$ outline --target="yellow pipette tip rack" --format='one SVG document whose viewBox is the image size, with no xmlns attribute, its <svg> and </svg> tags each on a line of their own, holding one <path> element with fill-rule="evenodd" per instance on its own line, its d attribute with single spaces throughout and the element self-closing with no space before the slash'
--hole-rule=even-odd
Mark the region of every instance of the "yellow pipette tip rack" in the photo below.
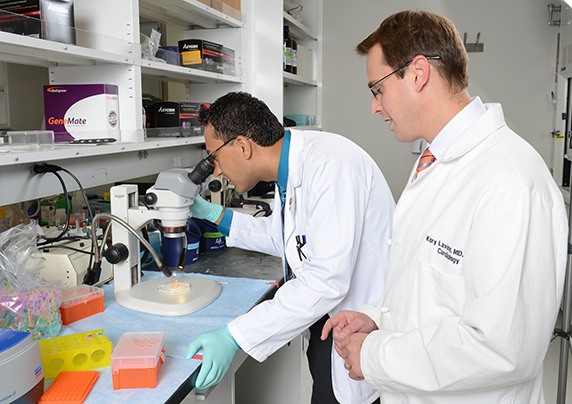
<svg viewBox="0 0 572 404">
<path fill-rule="evenodd" d="M 112 342 L 108 340 L 103 329 L 63 336 L 38 341 L 46 379 L 50 379 L 55 377 L 62 371 L 71 371 L 90 370 L 110 366 L 110 360 L 112 349 Z"/>
</svg>

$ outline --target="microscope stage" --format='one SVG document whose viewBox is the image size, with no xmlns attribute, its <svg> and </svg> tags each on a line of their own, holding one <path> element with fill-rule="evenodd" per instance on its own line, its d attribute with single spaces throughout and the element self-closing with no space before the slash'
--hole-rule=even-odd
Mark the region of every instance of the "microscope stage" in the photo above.
<svg viewBox="0 0 572 404">
<path fill-rule="evenodd" d="M 129 290 L 115 291 L 115 298 L 121 306 L 138 311 L 167 316 L 178 316 L 193 313 L 207 306 L 216 300 L 222 291 L 221 284 L 207 278 L 173 277 L 149 280 L 135 285 Z"/>
</svg>

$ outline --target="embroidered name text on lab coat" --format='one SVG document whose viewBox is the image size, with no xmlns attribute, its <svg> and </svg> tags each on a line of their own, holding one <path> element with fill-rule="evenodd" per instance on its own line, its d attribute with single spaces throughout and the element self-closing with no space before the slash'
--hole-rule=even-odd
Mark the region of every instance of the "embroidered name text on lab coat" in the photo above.
<svg viewBox="0 0 572 404">
<path fill-rule="evenodd" d="M 426 241 L 433 245 L 437 247 L 436 252 L 456 265 L 460 262 L 460 260 L 463 256 L 462 250 L 457 249 L 453 248 L 448 244 L 440 240 L 438 240 L 428 235 L 426 237 Z"/>
</svg>

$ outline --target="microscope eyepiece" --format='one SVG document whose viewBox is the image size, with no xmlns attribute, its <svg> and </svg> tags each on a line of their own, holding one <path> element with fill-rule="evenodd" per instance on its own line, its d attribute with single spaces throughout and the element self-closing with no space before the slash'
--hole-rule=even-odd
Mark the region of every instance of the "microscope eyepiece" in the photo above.
<svg viewBox="0 0 572 404">
<path fill-rule="evenodd" d="M 192 172 L 188 173 L 188 177 L 190 181 L 197 185 L 205 181 L 214 171 L 214 167 L 207 158 L 204 158 L 196 165 Z"/>
</svg>

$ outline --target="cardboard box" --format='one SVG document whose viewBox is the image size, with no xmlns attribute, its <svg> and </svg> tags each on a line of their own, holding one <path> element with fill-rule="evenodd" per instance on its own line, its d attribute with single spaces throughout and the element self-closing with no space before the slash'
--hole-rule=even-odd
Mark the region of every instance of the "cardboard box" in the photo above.
<svg viewBox="0 0 572 404">
<path fill-rule="evenodd" d="M 224 3 L 235 9 L 239 11 L 241 11 L 241 0 L 223 0 L 223 4 Z"/>
<path fill-rule="evenodd" d="M 0 30 L 17 34 L 50 40 L 75 45 L 76 41 L 73 1 L 61 0 L 0 0 Z"/>
<path fill-rule="evenodd" d="M 314 58 L 312 50 L 303 46 L 298 43 L 297 56 L 297 75 L 305 78 L 309 80 L 317 80 L 314 76 Z"/>
<path fill-rule="evenodd" d="M 240 0 L 212 0 L 211 7 L 227 15 L 240 21 L 242 21 L 241 4 Z"/>
<path fill-rule="evenodd" d="M 208 6 L 211 6 L 211 0 L 198 0 L 199 2 L 204 4 Z"/>
<path fill-rule="evenodd" d="M 233 8 L 238 11 L 241 11 L 241 0 L 211 0 L 211 7 L 212 7 L 222 12 L 224 7 L 223 4 L 225 4 L 228 6 Z"/>
<path fill-rule="evenodd" d="M 223 46 L 223 73 L 229 75 L 236 76 L 236 64 L 235 51 L 232 49 Z"/>
<path fill-rule="evenodd" d="M 118 89 L 117 85 L 103 84 L 92 84 L 70 85 L 44 85 L 44 107 L 46 123 L 46 130 L 53 130 L 55 142 L 66 142 L 76 139 L 94 139 L 109 138 L 120 139 Z"/>
<path fill-rule="evenodd" d="M 225 1 L 223 4 L 223 13 L 237 20 L 242 21 L 242 14 L 239 7 L 238 9 L 229 4 Z"/>
<path fill-rule="evenodd" d="M 181 62 L 182 66 L 204 70 L 223 74 L 223 46 L 217 43 L 205 40 L 197 39 L 186 39 L 179 41 L 179 52 L 181 55 Z"/>
</svg>

